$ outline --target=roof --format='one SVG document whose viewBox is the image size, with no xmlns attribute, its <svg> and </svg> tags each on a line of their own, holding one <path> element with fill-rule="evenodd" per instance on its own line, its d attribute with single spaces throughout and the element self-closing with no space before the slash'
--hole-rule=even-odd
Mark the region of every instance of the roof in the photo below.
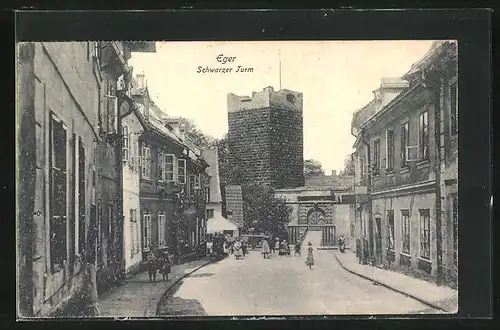
<svg viewBox="0 0 500 330">
<path fill-rule="evenodd" d="M 454 41 L 439 40 L 432 43 L 431 47 L 423 57 L 412 65 L 409 71 L 400 78 L 382 78 L 382 88 L 404 88 L 404 90 L 387 104 L 382 107 L 382 104 L 374 99 L 364 107 L 356 111 L 353 115 L 351 126 L 351 128 L 359 129 L 364 127 L 368 122 L 372 122 L 377 116 L 378 113 L 384 112 L 403 99 L 420 85 L 418 81 L 414 84 L 409 86 L 406 80 L 410 80 L 409 78 L 423 69 L 428 67 L 435 61 L 445 52 L 447 48 L 443 46 L 454 44 Z"/>
<path fill-rule="evenodd" d="M 207 174 L 211 177 L 210 182 L 210 202 L 218 203 L 222 201 L 220 187 L 219 167 L 218 162 L 218 153 L 216 148 L 211 148 L 202 150 L 202 155 L 205 160 L 209 166 L 206 170 Z"/>
<path fill-rule="evenodd" d="M 357 128 L 361 127 L 363 123 L 367 121 L 367 120 L 378 112 L 382 107 L 382 106 L 381 102 L 375 99 L 373 99 L 373 100 L 363 107 L 359 109 L 354 112 L 352 121 L 351 126 Z"/>
<path fill-rule="evenodd" d="M 214 218 L 208 219 L 206 224 L 207 228 L 207 233 L 222 232 L 225 230 L 231 230 L 235 231 L 238 230 L 238 226 L 234 223 L 230 221 L 223 217 L 221 216 L 219 212 L 215 212 L 217 213 L 214 213 Z"/>
<path fill-rule="evenodd" d="M 456 43 L 455 41 L 445 40 L 439 40 L 433 42 L 430 48 L 426 54 L 419 60 L 412 65 L 410 69 L 402 78 L 405 79 L 414 74 L 420 71 L 425 68 L 429 67 L 432 63 L 434 61 L 446 50 L 444 46 Z"/>
</svg>

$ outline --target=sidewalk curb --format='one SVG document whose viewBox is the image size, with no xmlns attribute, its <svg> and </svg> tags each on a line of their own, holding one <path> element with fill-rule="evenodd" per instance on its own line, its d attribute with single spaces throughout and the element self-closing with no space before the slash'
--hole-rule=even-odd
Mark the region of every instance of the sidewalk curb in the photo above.
<svg viewBox="0 0 500 330">
<path fill-rule="evenodd" d="M 153 314 L 150 310 L 146 317 L 156 317 L 158 313 L 158 308 L 161 304 L 163 301 L 168 295 L 172 289 L 174 287 L 181 281 L 188 276 L 192 274 L 202 268 L 210 264 L 214 263 L 214 260 L 210 260 L 196 267 L 191 271 L 187 273 L 185 273 L 176 280 L 167 288 L 158 301 L 155 309 Z"/>
<path fill-rule="evenodd" d="M 335 257 L 337 261 L 343 269 L 353 274 L 370 281 L 375 282 L 380 285 L 391 290 L 416 300 L 422 303 L 423 304 L 435 309 L 448 313 L 450 313 L 450 312 L 443 308 L 435 304 L 413 295 L 398 289 L 392 286 L 385 283 L 383 283 L 375 279 L 370 277 L 354 271 L 346 267 L 340 260 L 336 254 L 335 253 Z"/>
</svg>

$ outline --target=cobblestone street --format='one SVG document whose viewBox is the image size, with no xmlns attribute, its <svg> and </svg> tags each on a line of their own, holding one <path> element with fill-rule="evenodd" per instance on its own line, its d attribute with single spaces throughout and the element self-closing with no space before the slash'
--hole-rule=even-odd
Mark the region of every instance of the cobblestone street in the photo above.
<svg viewBox="0 0 500 330">
<path fill-rule="evenodd" d="M 274 256 L 269 260 L 263 259 L 259 251 L 251 252 L 244 260 L 235 260 L 232 256 L 219 263 L 208 265 L 184 279 L 171 295 L 158 309 L 159 316 L 199 315 L 218 316 L 243 315 L 306 315 L 371 314 L 414 313 L 424 310 L 428 313 L 439 312 L 417 301 L 361 278 L 346 271 L 339 265 L 332 251 L 316 250 L 315 255 L 316 264 L 311 271 L 304 264 L 305 250 L 300 257 L 290 257 Z"/>
</svg>

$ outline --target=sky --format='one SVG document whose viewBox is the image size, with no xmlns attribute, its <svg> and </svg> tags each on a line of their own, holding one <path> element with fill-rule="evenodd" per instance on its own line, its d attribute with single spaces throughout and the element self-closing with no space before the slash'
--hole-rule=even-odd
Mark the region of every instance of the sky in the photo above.
<svg viewBox="0 0 500 330">
<path fill-rule="evenodd" d="M 321 163 L 326 173 L 343 170 L 345 158 L 352 152 L 354 138 L 350 132 L 350 126 L 353 113 L 373 99 L 373 91 L 379 87 L 382 77 L 400 77 L 429 50 L 432 41 L 265 41 L 243 42 L 156 42 L 157 53 L 133 53 L 129 63 L 134 69 L 134 74 L 145 73 L 150 96 L 161 109 L 170 116 L 182 116 L 190 119 L 206 134 L 220 139 L 228 130 L 227 115 L 227 93 L 251 96 L 253 91 L 260 91 L 267 86 L 273 86 L 276 91 L 280 86 L 280 60 L 281 64 L 281 87 L 303 93 L 304 143 L 304 159 L 315 159 Z M 230 73 L 198 73 L 199 66 L 203 68 L 234 68 Z M 253 72 L 236 72 L 238 67 L 253 68 Z M 232 62 L 223 63 L 223 57 L 232 57 Z"/>
</svg>

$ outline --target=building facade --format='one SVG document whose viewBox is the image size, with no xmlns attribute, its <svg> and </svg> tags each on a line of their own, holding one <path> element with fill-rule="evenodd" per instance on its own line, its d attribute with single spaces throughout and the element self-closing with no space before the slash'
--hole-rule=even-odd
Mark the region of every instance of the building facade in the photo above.
<svg viewBox="0 0 500 330">
<path fill-rule="evenodd" d="M 450 117 L 450 95 L 456 95 L 449 91 L 450 81 L 444 72 L 457 72 L 453 54 L 454 42 L 435 43 L 423 62 L 416 63 L 403 79 L 383 79 L 381 86 L 375 93 L 375 99 L 353 115 L 353 133 L 356 137 L 355 147 L 357 195 L 356 216 L 357 234 L 361 251 L 365 254 L 362 258 L 375 265 L 405 269 L 439 282 L 443 276 L 443 264 L 453 252 L 445 248 L 450 245 L 450 235 L 445 235 L 452 230 L 452 224 L 446 217 L 446 212 L 441 205 L 442 197 L 450 204 L 454 193 L 452 179 L 441 179 L 447 167 L 443 162 L 442 152 L 456 158 L 456 152 L 446 152 L 446 144 L 453 145 L 452 140 L 441 131 Z"/>
<path fill-rule="evenodd" d="M 18 162 L 29 165 L 20 170 L 19 203 L 19 257 L 24 260 L 19 269 L 20 302 L 20 313 L 29 316 L 44 316 L 60 312 L 70 305 L 81 292 L 83 297 L 88 297 L 89 285 L 102 291 L 118 278 L 123 269 L 121 230 L 122 219 L 121 184 L 120 110 L 121 95 L 127 91 L 129 70 L 127 63 L 131 51 L 142 51 L 145 46 L 154 52 L 154 43 L 144 42 L 41 42 L 19 44 L 18 107 L 18 119 L 20 123 L 18 134 Z"/>
<path fill-rule="evenodd" d="M 175 263 L 195 258 L 206 231 L 205 206 L 205 187 L 208 177 L 205 170 L 208 166 L 201 154 L 201 150 L 191 144 L 186 136 L 180 133 L 183 129 L 171 125 L 158 116 L 158 109 L 152 109 L 155 105 L 150 101 L 147 86 L 139 83 L 139 87 L 133 90 L 132 96 L 139 105 L 139 115 L 145 124 L 145 131 L 140 135 L 137 151 L 132 150 L 131 157 L 136 157 L 139 161 L 139 189 L 141 232 L 141 249 L 143 259 L 151 248 L 165 249 L 174 257 Z"/>
<path fill-rule="evenodd" d="M 82 288 L 85 265 L 92 242 L 87 242 L 89 222 L 95 211 L 96 168 L 97 148 L 100 137 L 98 121 L 100 70 L 92 49 L 92 43 L 82 42 L 38 42 L 18 44 L 17 134 L 18 187 L 18 290 L 20 316 L 42 316 L 51 314 L 68 301 Z"/>
<path fill-rule="evenodd" d="M 122 134 L 123 142 L 122 146 L 123 180 L 123 204 L 124 226 L 124 249 L 125 269 L 127 274 L 131 274 L 140 269 L 142 258 L 142 246 L 140 200 L 140 159 L 138 155 L 139 145 L 139 139 L 144 131 L 144 127 L 139 115 L 135 111 L 131 111 L 122 121 Z"/>
<path fill-rule="evenodd" d="M 303 99 L 301 93 L 284 89 L 276 92 L 272 87 L 267 87 L 262 91 L 253 93 L 251 98 L 246 96 L 238 96 L 231 93 L 227 96 L 229 129 L 228 133 L 228 140 L 231 159 L 230 162 L 241 169 L 246 180 L 253 183 L 266 184 L 278 189 L 304 186 L 303 159 Z"/>
<path fill-rule="evenodd" d="M 234 237 L 238 236 L 239 234 L 238 226 L 222 216 L 222 202 L 219 173 L 219 165 L 218 152 L 217 148 L 207 148 L 202 151 L 204 160 L 210 165 L 206 170 L 209 177 L 207 184 L 205 187 L 206 219 L 207 223 L 207 233 L 212 234 L 218 232 Z"/>
</svg>

